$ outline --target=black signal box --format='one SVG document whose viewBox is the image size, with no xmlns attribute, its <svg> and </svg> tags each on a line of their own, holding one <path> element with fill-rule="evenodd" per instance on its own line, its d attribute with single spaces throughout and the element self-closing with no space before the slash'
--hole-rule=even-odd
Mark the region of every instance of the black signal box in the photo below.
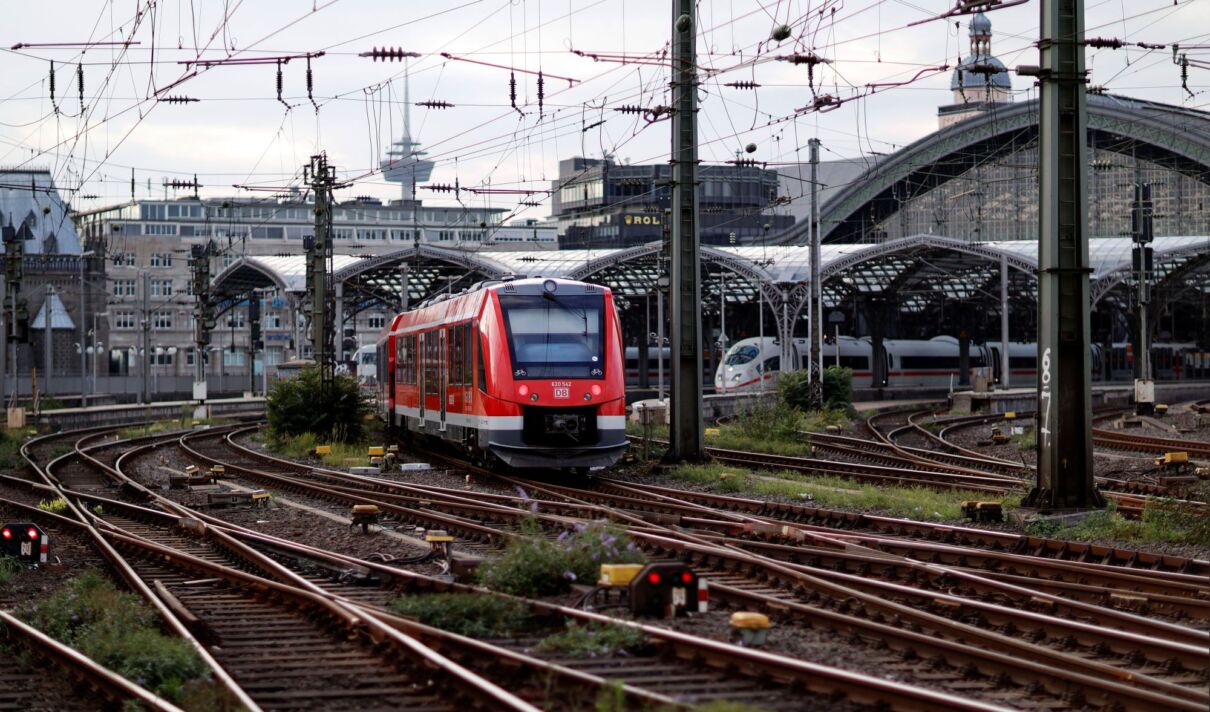
<svg viewBox="0 0 1210 712">
<path fill-rule="evenodd" d="M 0 529 L 0 553 L 17 558 L 23 561 L 35 563 L 43 563 L 47 562 L 48 546 L 48 536 L 41 528 L 32 523 L 19 522 L 4 524 Z"/>
<path fill-rule="evenodd" d="M 637 615 L 661 617 L 672 617 L 698 611 L 701 607 L 699 595 L 699 578 L 689 567 L 678 563 L 653 563 L 646 566 L 629 584 L 629 601 L 632 612 Z"/>
</svg>

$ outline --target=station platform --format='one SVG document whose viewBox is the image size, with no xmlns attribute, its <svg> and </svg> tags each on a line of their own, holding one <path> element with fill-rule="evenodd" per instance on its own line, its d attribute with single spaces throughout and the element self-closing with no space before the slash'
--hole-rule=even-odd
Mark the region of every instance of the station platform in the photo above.
<svg viewBox="0 0 1210 712">
<path fill-rule="evenodd" d="M 1031 387 L 984 392 L 963 391 L 953 393 L 950 399 L 950 406 L 956 410 L 966 410 L 973 414 L 980 413 L 1001 413 L 1009 411 L 1036 411 L 1036 389 Z M 1155 383 L 1156 402 L 1171 404 L 1182 402 L 1210 399 L 1210 381 L 1160 381 Z M 1127 405 L 1133 402 L 1134 388 L 1132 383 L 1094 384 L 1092 388 L 1092 403 L 1093 407 L 1111 405 Z"/>
<path fill-rule="evenodd" d="M 127 404 L 65 408 L 43 411 L 37 415 L 26 413 L 26 424 L 44 432 L 49 432 L 94 426 L 127 424 L 180 418 L 182 414 L 193 415 L 197 401 L 167 401 L 147 404 Z M 206 401 L 210 417 L 224 417 L 263 413 L 265 408 L 265 398 L 261 397 L 217 399 Z"/>
</svg>

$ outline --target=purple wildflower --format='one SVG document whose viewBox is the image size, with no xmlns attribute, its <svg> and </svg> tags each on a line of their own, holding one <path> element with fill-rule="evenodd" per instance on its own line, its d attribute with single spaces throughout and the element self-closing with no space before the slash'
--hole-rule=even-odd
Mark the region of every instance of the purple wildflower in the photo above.
<svg viewBox="0 0 1210 712">
<path fill-rule="evenodd" d="M 569 581 L 574 582 L 577 580 L 576 574 L 570 570 L 565 570 L 563 573 L 563 577 Z"/>
</svg>

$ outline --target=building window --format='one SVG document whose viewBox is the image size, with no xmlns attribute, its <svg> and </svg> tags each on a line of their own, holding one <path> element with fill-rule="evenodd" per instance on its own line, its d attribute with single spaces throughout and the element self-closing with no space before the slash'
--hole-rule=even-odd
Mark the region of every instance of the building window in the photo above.
<svg viewBox="0 0 1210 712">
<path fill-rule="evenodd" d="M 370 314 L 367 319 L 367 327 L 371 329 L 380 330 L 384 328 L 386 324 L 386 317 L 382 314 Z"/>
<path fill-rule="evenodd" d="M 195 366 L 195 348 L 191 347 L 184 350 L 185 356 L 185 362 L 187 366 Z"/>
<path fill-rule="evenodd" d="M 136 267 L 136 254 L 133 252 L 121 252 L 113 254 L 113 267 Z"/>
<path fill-rule="evenodd" d="M 228 313 L 227 325 L 228 327 L 237 328 L 244 328 L 246 324 L 246 313 L 243 311 L 236 311 L 234 310 Z"/>
<path fill-rule="evenodd" d="M 112 328 L 116 330 L 129 330 L 134 329 L 136 325 L 135 320 L 135 316 L 133 312 L 123 311 L 114 311 L 112 321 Z"/>
<path fill-rule="evenodd" d="M 456 236 L 456 232 L 448 230 L 442 230 L 438 232 L 438 237 L 439 241 L 451 241 L 455 240 Z"/>
<path fill-rule="evenodd" d="M 280 313 L 276 312 L 268 312 L 263 316 L 264 328 L 276 330 L 282 328 L 282 322 Z"/>
<path fill-rule="evenodd" d="M 119 297 L 129 296 L 132 297 L 136 295 L 136 281 L 132 279 L 120 279 L 118 280 L 113 280 L 113 295 Z"/>
<path fill-rule="evenodd" d="M 144 235 L 156 235 L 169 236 L 177 234 L 177 225 L 173 224 L 144 224 Z"/>
<path fill-rule="evenodd" d="M 150 258 L 150 266 L 159 268 L 162 267 L 166 268 L 172 266 L 172 257 L 171 253 L 153 253 Z"/>
<path fill-rule="evenodd" d="M 170 329 L 174 328 L 173 323 L 173 314 L 169 311 L 158 311 L 154 313 L 152 325 L 156 329 Z"/>
<path fill-rule="evenodd" d="M 241 350 L 233 350 L 233 346 L 223 349 L 223 366 L 245 366 L 245 352 Z"/>
<path fill-rule="evenodd" d="M 169 297 L 173 295 L 173 284 L 172 280 L 151 280 L 151 296 L 156 297 Z"/>
<path fill-rule="evenodd" d="M 168 349 L 164 347 L 155 347 L 152 352 L 151 359 L 152 365 L 163 366 L 171 366 L 173 363 L 174 355 L 168 352 Z"/>
</svg>

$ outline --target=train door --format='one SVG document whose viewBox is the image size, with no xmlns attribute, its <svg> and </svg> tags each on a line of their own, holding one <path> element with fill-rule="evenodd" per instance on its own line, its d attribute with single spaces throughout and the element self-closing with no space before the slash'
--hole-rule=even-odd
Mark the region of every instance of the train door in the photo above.
<svg viewBox="0 0 1210 712">
<path fill-rule="evenodd" d="M 416 375 L 419 381 L 419 404 L 418 427 L 423 428 L 425 424 L 425 412 L 426 398 L 431 388 L 430 383 L 431 379 L 430 356 L 429 344 L 432 336 L 431 332 L 417 334 L 417 349 L 416 354 L 419 362 Z"/>
<path fill-rule="evenodd" d="M 437 350 L 435 363 L 438 364 L 437 372 L 438 393 L 440 400 L 440 419 L 439 430 L 443 432 L 446 430 L 447 406 L 448 402 L 448 382 L 449 368 L 445 366 L 449 363 L 447 347 L 447 329 L 439 329 L 438 333 Z"/>
</svg>

